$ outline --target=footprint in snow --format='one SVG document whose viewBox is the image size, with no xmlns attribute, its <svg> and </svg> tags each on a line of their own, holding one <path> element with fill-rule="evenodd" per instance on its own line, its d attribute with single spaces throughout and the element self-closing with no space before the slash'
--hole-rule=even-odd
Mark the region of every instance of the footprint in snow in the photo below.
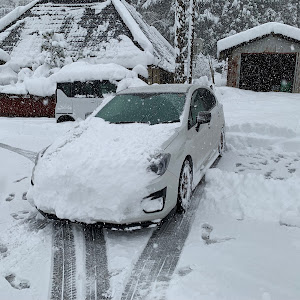
<svg viewBox="0 0 300 300">
<path fill-rule="evenodd" d="M 9 195 L 5 200 L 8 202 L 12 201 L 15 197 L 15 195 L 16 194 L 13 193 L 9 194 Z"/>
<path fill-rule="evenodd" d="M 29 281 L 22 279 L 19 278 L 13 273 L 10 274 L 4 277 L 5 278 L 13 288 L 20 290 L 30 288 L 30 284 Z"/>
<path fill-rule="evenodd" d="M 268 163 L 268 161 L 266 159 L 265 161 L 262 161 L 259 163 L 266 166 Z"/>
<path fill-rule="evenodd" d="M 185 266 L 187 267 L 183 267 L 179 269 L 177 273 L 178 273 L 179 276 L 183 277 L 191 273 L 193 270 L 190 266 Z"/>
<path fill-rule="evenodd" d="M 14 183 L 18 183 L 22 181 L 27 178 L 29 177 L 24 177 L 19 179 L 15 181 L 14 182 Z"/>
<path fill-rule="evenodd" d="M 29 211 L 23 210 L 24 211 L 20 211 L 17 213 L 12 213 L 11 216 L 16 220 L 21 220 L 25 219 L 26 215 L 29 214 Z"/>
<path fill-rule="evenodd" d="M 22 200 L 27 200 L 27 192 L 24 192 L 22 195 Z"/>
<path fill-rule="evenodd" d="M 216 239 L 212 239 L 211 240 L 210 235 L 213 230 L 213 226 L 207 223 L 203 223 L 201 227 L 202 227 L 202 234 L 201 236 L 204 241 L 205 241 L 206 245 L 207 245 L 224 242 L 230 240 L 235 239 L 233 238 L 228 238 L 230 237 Z"/>
<path fill-rule="evenodd" d="M 4 256 L 5 257 L 7 253 L 8 249 L 7 246 L 3 245 L 5 244 L 0 243 L 0 254 Z"/>
</svg>

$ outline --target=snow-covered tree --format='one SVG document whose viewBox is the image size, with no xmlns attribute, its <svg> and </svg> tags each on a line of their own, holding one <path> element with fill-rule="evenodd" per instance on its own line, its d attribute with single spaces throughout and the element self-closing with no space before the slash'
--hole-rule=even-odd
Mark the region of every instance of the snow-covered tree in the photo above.
<svg viewBox="0 0 300 300">
<path fill-rule="evenodd" d="M 66 60 L 65 50 L 67 47 L 67 43 L 65 42 L 63 34 L 59 34 L 54 32 L 55 31 L 47 31 L 41 33 L 43 41 L 41 47 L 41 51 L 45 59 L 45 63 L 46 63 L 53 68 L 57 67 L 62 68 L 65 64 L 65 58 Z"/>
<path fill-rule="evenodd" d="M 184 67 L 185 55 L 184 50 L 185 52 L 185 5 L 183 0 L 176 0 L 176 4 L 175 25 L 175 56 L 176 54 L 175 61 L 176 64 L 175 69 L 175 83 L 183 83 L 185 80 Z"/>
</svg>

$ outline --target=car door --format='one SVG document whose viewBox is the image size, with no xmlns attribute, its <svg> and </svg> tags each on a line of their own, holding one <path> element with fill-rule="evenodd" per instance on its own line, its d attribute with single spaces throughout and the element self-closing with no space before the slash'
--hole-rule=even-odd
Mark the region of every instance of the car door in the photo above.
<svg viewBox="0 0 300 300">
<path fill-rule="evenodd" d="M 201 89 L 197 89 L 193 94 L 191 100 L 190 110 L 189 114 L 188 131 L 189 138 L 191 139 L 191 147 L 192 147 L 191 151 L 193 159 L 194 175 L 200 174 L 200 173 L 204 168 L 210 152 L 210 144 L 211 140 L 210 135 L 211 132 L 209 124 L 201 124 L 197 131 L 197 117 L 200 111 L 205 111 L 203 104 L 202 93 Z"/>
<path fill-rule="evenodd" d="M 220 108 L 213 93 L 208 89 L 203 88 L 201 92 L 203 96 L 202 99 L 203 103 L 203 107 L 205 111 L 209 111 L 211 114 L 211 121 L 209 125 L 210 131 L 210 149 L 211 151 L 215 150 L 219 142 L 221 129 L 220 114 Z"/>
</svg>

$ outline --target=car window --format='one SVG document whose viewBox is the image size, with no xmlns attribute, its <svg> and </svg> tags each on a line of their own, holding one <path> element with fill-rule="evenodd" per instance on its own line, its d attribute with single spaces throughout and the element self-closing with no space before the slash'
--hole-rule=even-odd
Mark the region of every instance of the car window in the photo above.
<svg viewBox="0 0 300 300">
<path fill-rule="evenodd" d="M 203 98 L 201 90 L 196 90 L 193 94 L 192 96 L 190 109 L 190 113 L 189 126 L 190 128 L 194 126 L 196 123 L 197 117 L 200 111 L 205 111 L 203 100 Z"/>
<path fill-rule="evenodd" d="M 86 98 L 93 97 L 103 97 L 104 94 L 113 93 L 115 93 L 117 87 L 113 84 L 108 81 L 102 81 L 97 80 L 93 81 L 88 81 L 84 82 L 76 81 L 72 83 L 58 83 L 57 85 L 57 89 L 59 89 L 63 91 L 67 97 L 88 97 Z"/>
<path fill-rule="evenodd" d="M 199 89 L 198 91 L 199 97 L 202 99 L 200 100 L 203 104 L 203 107 L 204 111 L 210 111 L 216 104 L 216 100 L 214 95 L 207 89 L 202 88 L 204 89 Z"/>
</svg>

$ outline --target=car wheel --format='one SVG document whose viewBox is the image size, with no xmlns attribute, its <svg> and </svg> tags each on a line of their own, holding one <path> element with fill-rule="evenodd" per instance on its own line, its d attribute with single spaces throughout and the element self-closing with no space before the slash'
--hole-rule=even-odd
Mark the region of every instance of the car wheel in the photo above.
<svg viewBox="0 0 300 300">
<path fill-rule="evenodd" d="M 226 147 L 225 132 L 223 127 L 222 129 L 220 139 L 218 147 L 219 156 L 222 157 Z"/>
<path fill-rule="evenodd" d="M 180 213 L 184 213 L 187 209 L 192 195 L 192 186 L 193 178 L 192 165 L 189 159 L 186 159 L 183 164 L 180 175 L 178 189 L 177 207 L 177 211 Z"/>
</svg>

